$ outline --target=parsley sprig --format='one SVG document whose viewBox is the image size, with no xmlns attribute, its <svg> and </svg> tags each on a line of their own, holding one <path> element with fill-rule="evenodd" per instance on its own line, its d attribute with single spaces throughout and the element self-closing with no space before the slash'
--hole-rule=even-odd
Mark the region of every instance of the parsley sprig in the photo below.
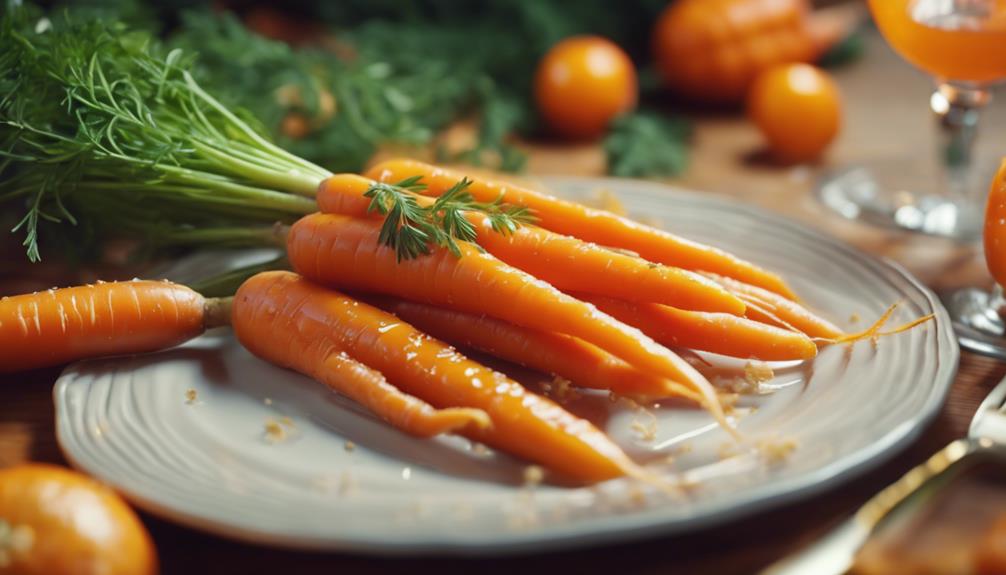
<svg viewBox="0 0 1006 575">
<path fill-rule="evenodd" d="M 458 242 L 474 242 L 477 237 L 477 228 L 466 218 L 466 212 L 478 212 L 486 216 L 493 231 L 505 235 L 514 233 L 521 224 L 532 223 L 535 219 L 527 207 L 504 204 L 502 196 L 491 202 L 478 202 L 467 189 L 473 183 L 465 177 L 427 206 L 420 205 L 417 195 L 427 188 L 421 176 L 414 176 L 393 184 L 377 182 L 370 186 L 364 195 L 371 200 L 368 210 L 386 216 L 378 239 L 381 243 L 395 250 L 398 261 L 416 258 L 431 253 L 431 245 L 446 248 L 457 257 L 463 255 Z"/>
</svg>

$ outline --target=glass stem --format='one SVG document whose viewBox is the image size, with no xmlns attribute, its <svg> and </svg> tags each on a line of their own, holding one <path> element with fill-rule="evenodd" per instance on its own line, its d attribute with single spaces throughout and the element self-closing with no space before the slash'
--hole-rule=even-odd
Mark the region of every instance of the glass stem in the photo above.
<svg viewBox="0 0 1006 575">
<path fill-rule="evenodd" d="M 930 105 L 938 120 L 940 157 L 945 169 L 947 188 L 952 199 L 976 207 L 984 201 L 981 196 L 982 186 L 973 186 L 972 175 L 973 146 L 977 133 L 977 127 L 981 109 L 991 100 L 991 92 L 986 89 L 944 82 L 938 85 L 930 100 Z"/>
<path fill-rule="evenodd" d="M 992 289 L 988 302 L 989 307 L 996 311 L 1000 317 L 1006 318 L 1006 297 L 1004 297 L 1004 292 L 1002 286 L 997 283 L 995 283 Z"/>
</svg>

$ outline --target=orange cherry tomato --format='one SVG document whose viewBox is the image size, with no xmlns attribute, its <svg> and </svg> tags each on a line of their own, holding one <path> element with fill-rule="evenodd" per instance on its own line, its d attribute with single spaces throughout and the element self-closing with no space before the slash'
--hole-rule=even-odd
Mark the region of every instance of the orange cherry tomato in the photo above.
<svg viewBox="0 0 1006 575">
<path fill-rule="evenodd" d="M 28 464 L 0 470 L 0 572 L 24 575 L 150 575 L 158 572 L 156 552 L 149 535 L 132 509 L 110 489 L 88 477 L 61 467 L 39 464 Z"/>
<path fill-rule="evenodd" d="M 539 64 L 534 82 L 534 93 L 539 113 L 555 133 L 564 137 L 576 139 L 594 138 L 602 135 L 611 120 L 635 107 L 638 95 L 637 74 L 632 62 L 623 50 L 609 40 L 594 36 L 580 36 L 566 39 L 552 47 Z"/>
<path fill-rule="evenodd" d="M 832 141 L 839 131 L 841 120 L 841 98 L 837 86 L 828 74 L 808 64 L 788 64 L 769 69 L 758 77 L 752 87 L 748 99 L 748 114 L 765 137 L 770 148 L 778 159 L 788 162 L 806 161 L 816 158 Z"/>
</svg>

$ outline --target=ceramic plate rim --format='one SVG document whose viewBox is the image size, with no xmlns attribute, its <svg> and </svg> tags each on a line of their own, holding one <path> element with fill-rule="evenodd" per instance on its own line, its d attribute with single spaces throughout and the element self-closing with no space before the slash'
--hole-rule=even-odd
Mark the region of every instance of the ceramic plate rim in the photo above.
<svg viewBox="0 0 1006 575">
<path fill-rule="evenodd" d="M 390 555 L 413 555 L 498 556 L 533 552 L 566 550 L 599 543 L 612 544 L 671 535 L 691 529 L 705 529 L 812 496 L 877 467 L 917 438 L 938 413 L 944 403 L 957 371 L 960 355 L 948 314 L 935 294 L 897 262 L 869 254 L 797 220 L 721 194 L 695 191 L 664 183 L 618 178 L 545 176 L 536 178 L 551 188 L 587 184 L 602 188 L 634 188 L 637 193 L 652 194 L 656 190 L 682 200 L 704 202 L 715 208 L 742 212 L 842 250 L 865 262 L 894 272 L 920 293 L 934 310 L 937 347 L 946 357 L 940 357 L 934 383 L 923 409 L 869 444 L 814 471 L 795 477 L 757 486 L 754 491 L 740 498 L 715 504 L 705 513 L 668 522 L 647 513 L 605 517 L 599 526 L 581 523 L 517 535 L 500 542 L 474 544 L 463 539 L 429 541 L 419 537 L 407 542 L 375 542 L 364 537 L 314 538 L 271 532 L 267 530 L 218 521 L 174 509 L 135 492 L 98 468 L 92 469 L 75 457 L 62 429 L 67 424 L 60 397 L 74 366 L 67 366 L 53 389 L 57 440 L 63 454 L 73 467 L 84 471 L 111 485 L 138 507 L 154 515 L 195 529 L 249 543 L 307 551 L 334 551 Z"/>
</svg>

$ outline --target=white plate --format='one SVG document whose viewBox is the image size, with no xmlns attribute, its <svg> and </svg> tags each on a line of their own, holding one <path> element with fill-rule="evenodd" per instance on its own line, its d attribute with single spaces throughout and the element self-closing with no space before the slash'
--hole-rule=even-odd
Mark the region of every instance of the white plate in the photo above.
<svg viewBox="0 0 1006 575">
<path fill-rule="evenodd" d="M 455 437 L 426 441 L 409 438 L 370 417 L 356 406 L 303 377 L 266 364 L 241 349 L 226 331 L 208 334 L 180 348 L 152 355 L 95 361 L 69 367 L 55 386 L 58 437 L 71 462 L 116 487 L 141 507 L 184 524 L 244 540 L 300 548 L 377 552 L 485 554 L 580 546 L 683 531 L 720 522 L 815 492 L 874 465 L 915 436 L 941 405 L 957 366 L 958 351 L 946 313 L 932 294 L 898 266 L 865 255 L 789 220 L 709 195 L 688 193 L 651 183 L 613 180 L 557 179 L 548 183 L 570 197 L 584 197 L 602 187 L 616 192 L 633 215 L 654 218 L 684 236 L 714 244 L 782 273 L 809 304 L 849 329 L 852 313 L 864 318 L 854 327 L 861 328 L 895 302 L 903 302 L 891 324 L 935 312 L 936 320 L 902 335 L 825 349 L 813 363 L 777 368 L 774 393 L 743 400 L 758 409 L 741 417 L 740 429 L 750 440 L 795 441 L 796 449 L 782 461 L 770 462 L 764 451 L 744 448 L 736 457 L 722 458 L 728 437 L 696 409 L 666 406 L 657 410 L 656 438 L 646 442 L 633 428 L 633 420 L 647 422 L 630 408 L 589 395 L 569 407 L 590 415 L 640 462 L 677 457 L 667 474 L 692 485 L 682 496 L 667 496 L 618 479 L 592 488 L 522 487 L 522 462 L 487 452 Z M 296 426 L 285 441 L 272 444 L 264 439 L 265 422 L 286 417 Z M 197 391 L 194 405 L 185 400 L 188 389 Z"/>
</svg>

